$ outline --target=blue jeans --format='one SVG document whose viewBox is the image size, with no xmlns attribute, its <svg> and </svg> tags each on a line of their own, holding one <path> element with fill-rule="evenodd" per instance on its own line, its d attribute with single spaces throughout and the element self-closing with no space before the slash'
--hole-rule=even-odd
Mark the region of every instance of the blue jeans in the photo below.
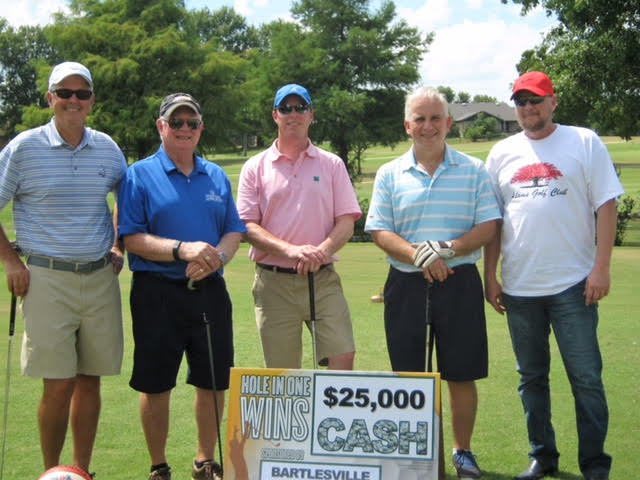
<svg viewBox="0 0 640 480">
<path fill-rule="evenodd" d="M 546 296 L 530 297 L 503 295 L 512 343 L 520 376 L 519 392 L 524 409 L 531 448 L 530 456 L 546 464 L 559 456 L 556 446 L 554 430 L 551 421 L 551 406 L 549 382 L 550 359 L 549 336 L 552 327 L 559 349 L 574 396 L 578 437 L 578 461 L 582 472 L 598 469 L 610 469 L 612 458 L 603 451 L 608 425 L 608 409 L 601 377 L 602 361 L 597 338 L 598 311 L 596 305 L 585 306 L 584 292 L 585 280 L 558 294 Z"/>
</svg>

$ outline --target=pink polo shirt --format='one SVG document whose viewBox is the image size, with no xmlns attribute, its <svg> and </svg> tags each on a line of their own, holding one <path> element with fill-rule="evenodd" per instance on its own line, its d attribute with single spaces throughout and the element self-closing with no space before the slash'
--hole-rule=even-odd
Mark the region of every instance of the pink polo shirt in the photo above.
<svg viewBox="0 0 640 480">
<path fill-rule="evenodd" d="M 325 240 L 333 228 L 337 217 L 351 213 L 356 221 L 362 213 L 343 161 L 336 155 L 318 148 L 311 143 L 295 162 L 278 152 L 275 141 L 270 148 L 252 157 L 244 164 L 240 175 L 237 199 L 237 209 L 242 220 L 255 222 L 275 236 L 295 245 L 313 244 L 318 245 Z M 282 257 L 272 256 L 251 246 L 248 257 L 257 262 L 289 268 L 296 266 L 290 261 Z"/>
</svg>

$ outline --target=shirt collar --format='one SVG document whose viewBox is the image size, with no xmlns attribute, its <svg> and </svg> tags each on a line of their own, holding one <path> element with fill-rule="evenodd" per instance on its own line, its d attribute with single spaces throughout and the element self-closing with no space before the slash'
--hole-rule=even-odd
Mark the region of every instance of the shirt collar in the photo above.
<svg viewBox="0 0 640 480">
<path fill-rule="evenodd" d="M 49 123 L 45 126 L 46 134 L 48 138 L 49 144 L 53 147 L 69 146 L 69 144 L 62 138 L 57 129 L 55 125 L 54 118 L 53 116 Z M 94 140 L 90 129 L 84 126 L 84 131 L 82 139 L 76 150 L 84 148 L 86 146 L 94 146 Z"/>
<path fill-rule="evenodd" d="M 404 171 L 408 170 L 412 168 L 418 169 L 417 164 L 414 153 L 413 148 L 412 148 L 401 157 L 402 170 Z M 442 168 L 446 168 L 459 164 L 452 153 L 452 149 L 445 143 L 445 150 L 443 162 L 441 164 L 438 169 Z"/>
<path fill-rule="evenodd" d="M 162 166 L 165 172 L 177 171 L 177 167 L 169 157 L 168 157 L 161 144 L 156 154 L 159 158 Z M 204 160 L 198 156 L 194 152 L 194 169 L 192 173 L 206 173 L 204 164 Z"/>
<path fill-rule="evenodd" d="M 277 140 L 274 140 L 271 146 L 267 151 L 266 158 L 271 161 L 274 162 L 285 156 L 278 150 L 277 145 Z M 309 140 L 307 148 L 303 151 L 304 157 L 312 157 L 316 156 L 318 148 Z"/>
</svg>

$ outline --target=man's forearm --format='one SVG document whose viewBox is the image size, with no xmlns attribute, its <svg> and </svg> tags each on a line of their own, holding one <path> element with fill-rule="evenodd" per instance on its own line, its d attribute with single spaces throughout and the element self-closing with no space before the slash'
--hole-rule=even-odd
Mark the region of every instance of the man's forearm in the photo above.
<svg viewBox="0 0 640 480">
<path fill-rule="evenodd" d="M 238 232 L 229 232 L 222 237 L 219 242 L 216 248 L 218 252 L 223 254 L 225 258 L 225 262 L 228 263 L 232 259 L 239 247 L 239 244 L 242 238 L 242 234 Z"/>
<path fill-rule="evenodd" d="M 595 259 L 594 268 L 609 270 L 611 256 L 615 240 L 617 217 L 617 207 L 615 199 L 611 199 L 598 208 L 597 213 L 596 227 L 597 237 L 596 257 Z"/>
<path fill-rule="evenodd" d="M 494 280 L 497 278 L 497 266 L 501 251 L 501 238 L 500 231 L 499 229 L 497 235 L 484 246 L 484 278 Z"/>
<path fill-rule="evenodd" d="M 147 233 L 138 233 L 124 236 L 124 245 L 127 251 L 151 261 L 164 262 L 169 262 L 174 261 L 173 250 L 176 240 L 158 237 Z"/>
<path fill-rule="evenodd" d="M 493 220 L 475 225 L 471 230 L 456 239 L 452 240 L 453 248 L 457 256 L 467 255 L 479 249 L 488 243 L 497 235 L 498 231 L 497 221 Z"/>
<path fill-rule="evenodd" d="M 411 265 L 413 265 L 413 256 L 416 249 L 411 244 L 395 232 L 384 230 L 380 230 L 376 231 L 372 231 L 371 234 L 375 244 L 380 248 L 388 255 L 398 261 Z"/>
<path fill-rule="evenodd" d="M 244 222 L 247 229 L 244 239 L 254 247 L 271 255 L 282 257 L 290 257 L 288 252 L 291 246 L 289 243 L 275 236 L 259 225 L 255 222 Z"/>
<path fill-rule="evenodd" d="M 329 258 L 339 250 L 350 240 L 353 235 L 354 229 L 354 221 L 352 215 L 344 215 L 337 218 L 334 227 L 328 236 L 319 246 L 326 254 Z"/>
</svg>

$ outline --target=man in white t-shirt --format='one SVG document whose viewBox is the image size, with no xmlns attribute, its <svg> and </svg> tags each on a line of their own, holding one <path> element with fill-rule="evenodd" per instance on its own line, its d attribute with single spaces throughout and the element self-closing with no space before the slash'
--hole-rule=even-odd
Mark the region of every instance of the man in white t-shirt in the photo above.
<svg viewBox="0 0 640 480">
<path fill-rule="evenodd" d="M 551 117 L 558 103 L 551 80 L 543 72 L 527 72 L 515 81 L 512 98 L 515 102 L 517 119 L 523 131 L 496 144 L 490 152 L 486 164 L 503 211 L 502 235 L 485 247 L 485 297 L 499 314 L 506 312 L 520 379 L 518 390 L 524 407 L 531 450 L 529 467 L 515 478 L 522 480 L 538 479 L 558 471 L 558 453 L 551 419 L 549 377 L 549 335 L 552 327 L 571 384 L 576 406 L 579 466 L 586 480 L 607 480 L 612 458 L 603 451 L 608 425 L 608 408 L 601 378 L 602 362 L 596 332 L 598 321 L 597 302 L 610 292 L 610 260 L 616 232 L 617 199 L 623 191 L 606 148 L 594 131 L 556 124 Z M 502 252 L 502 285 L 498 282 L 496 272 L 500 252 Z"/>
</svg>

